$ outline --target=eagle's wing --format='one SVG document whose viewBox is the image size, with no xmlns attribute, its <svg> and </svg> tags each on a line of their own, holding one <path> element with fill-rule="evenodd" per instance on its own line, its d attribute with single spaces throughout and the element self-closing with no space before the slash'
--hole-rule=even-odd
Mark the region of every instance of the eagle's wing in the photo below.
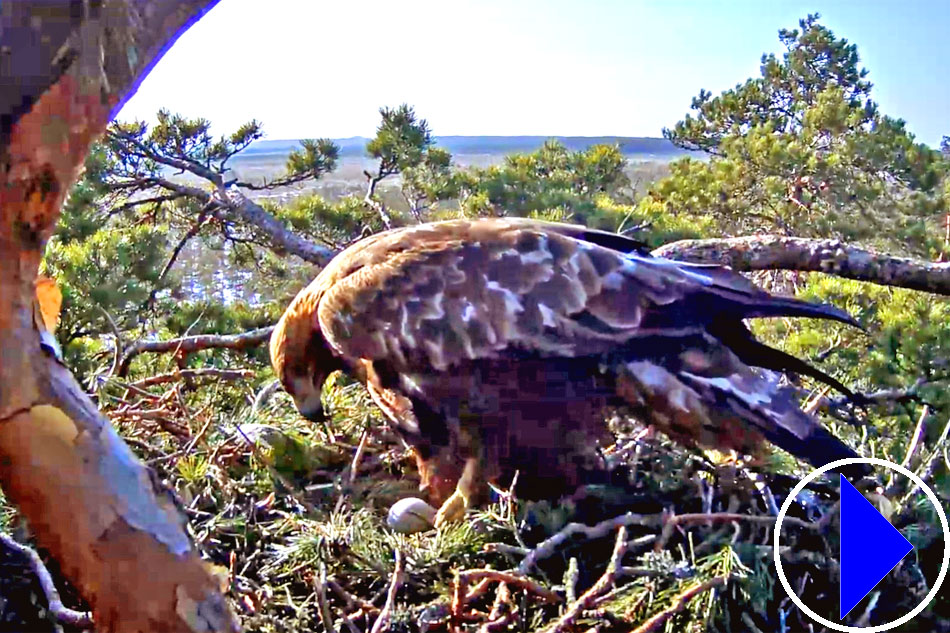
<svg viewBox="0 0 950 633">
<path fill-rule="evenodd" d="M 809 316 L 854 323 L 847 314 L 833 307 L 769 295 L 738 274 L 722 267 L 685 264 L 650 256 L 642 245 L 619 236 L 578 227 L 523 220 L 448 221 L 380 234 L 338 256 L 324 274 L 317 316 L 323 336 L 337 354 L 352 361 L 378 361 L 412 381 L 413 374 L 448 371 L 466 360 L 537 357 L 593 357 L 616 378 L 617 395 L 642 413 L 645 419 L 678 438 L 726 448 L 753 449 L 763 437 L 818 465 L 854 454 L 801 410 L 773 377 L 752 371 L 749 366 L 803 372 L 845 389 L 839 382 L 793 357 L 755 341 L 742 322 L 746 317 Z"/>
<path fill-rule="evenodd" d="M 574 226 L 515 219 L 451 221 L 383 233 L 338 256 L 324 274 L 330 280 L 317 309 L 320 328 L 329 343 L 341 357 L 390 360 L 399 368 L 423 363 L 442 371 L 464 360 L 519 355 L 572 357 L 604 354 L 637 338 L 661 333 L 691 335 L 729 324 L 740 326 L 743 318 L 773 316 L 813 316 L 853 322 L 845 313 L 834 308 L 769 295 L 738 274 L 721 267 L 684 264 L 650 256 L 641 244 L 621 236 Z M 745 341 L 751 355 L 760 349 Z"/>
</svg>

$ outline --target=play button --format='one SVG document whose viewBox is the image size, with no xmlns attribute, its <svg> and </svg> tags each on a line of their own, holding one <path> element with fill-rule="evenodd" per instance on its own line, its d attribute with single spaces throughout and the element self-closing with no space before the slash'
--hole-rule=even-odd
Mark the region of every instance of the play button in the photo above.
<svg viewBox="0 0 950 633">
<path fill-rule="evenodd" d="M 950 525 L 943 507 L 933 490 L 918 476 L 899 464 L 876 458 L 849 458 L 832 462 L 812 472 L 793 487 L 780 508 L 773 532 L 773 556 L 777 577 L 788 596 L 801 612 L 830 630 L 852 633 L 880 633 L 910 622 L 930 604 L 939 592 L 950 567 Z M 928 593 L 920 603 L 908 613 L 893 621 L 869 626 L 851 626 L 822 617 L 809 607 L 792 587 L 782 567 L 780 542 L 783 522 L 795 499 L 813 481 L 827 471 L 850 465 L 864 463 L 891 469 L 912 480 L 918 490 L 924 493 L 936 510 L 944 536 L 943 556 L 939 573 Z M 848 482 L 842 478 L 840 490 L 839 616 L 842 620 L 913 548 L 910 544 L 870 502 Z"/>
<path fill-rule="evenodd" d="M 844 618 L 914 547 L 844 476 L 840 476 L 840 589 L 839 593 L 840 619 Z"/>
</svg>

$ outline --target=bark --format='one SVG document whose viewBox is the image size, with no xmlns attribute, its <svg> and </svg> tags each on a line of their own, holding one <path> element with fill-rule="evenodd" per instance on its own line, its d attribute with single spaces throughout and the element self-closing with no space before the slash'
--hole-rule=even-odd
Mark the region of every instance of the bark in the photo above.
<svg viewBox="0 0 950 633">
<path fill-rule="evenodd" d="M 0 45 L 3 49 L 0 156 L 0 359 L 0 481 L 6 494 L 28 519 L 38 542 L 50 551 L 93 607 L 98 632 L 201 632 L 238 630 L 218 582 L 212 577 L 186 533 L 183 516 L 153 482 L 150 472 L 138 461 L 56 358 L 34 290 L 39 263 L 68 189 L 75 180 L 91 142 L 102 133 L 112 113 L 177 36 L 214 2 L 207 0 L 105 0 L 96 3 L 67 0 L 5 2 L 0 5 Z"/>
<path fill-rule="evenodd" d="M 662 246 L 653 251 L 655 255 L 683 261 L 724 264 L 738 271 L 773 270 L 788 270 L 826 273 L 845 278 L 945 295 L 950 295 L 950 263 L 935 263 L 881 254 L 847 244 L 838 240 L 801 238 L 770 235 L 756 235 L 746 237 L 679 241 Z"/>
<path fill-rule="evenodd" d="M 137 356 L 143 353 L 162 353 L 173 352 L 187 354 L 206 349 L 218 348 L 235 349 L 243 349 L 261 344 L 267 341 L 273 331 L 274 325 L 238 334 L 224 335 L 198 335 L 165 340 L 147 341 L 137 341 L 127 348 L 119 365 L 118 376 L 125 376 L 128 372 L 131 361 Z"/>
</svg>

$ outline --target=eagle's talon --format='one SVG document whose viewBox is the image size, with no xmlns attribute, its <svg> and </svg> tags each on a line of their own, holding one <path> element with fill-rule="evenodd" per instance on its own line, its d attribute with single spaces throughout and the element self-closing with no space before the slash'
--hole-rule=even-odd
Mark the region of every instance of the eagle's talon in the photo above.
<svg viewBox="0 0 950 633">
<path fill-rule="evenodd" d="M 463 519 L 467 510 L 471 505 L 469 500 L 461 491 L 456 490 L 442 505 L 436 515 L 434 524 L 436 528 L 440 528 L 445 525 L 459 521 Z"/>
</svg>

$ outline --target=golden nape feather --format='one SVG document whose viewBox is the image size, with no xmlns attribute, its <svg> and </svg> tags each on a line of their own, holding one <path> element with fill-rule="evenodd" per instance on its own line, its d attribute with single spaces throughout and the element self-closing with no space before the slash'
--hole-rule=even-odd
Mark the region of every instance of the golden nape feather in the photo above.
<svg viewBox="0 0 950 633">
<path fill-rule="evenodd" d="M 271 348 L 275 371 L 303 414 L 315 419 L 323 415 L 319 395 L 324 378 L 337 368 L 362 380 L 392 425 L 416 451 L 424 484 L 436 503 L 444 502 L 437 521 L 453 519 L 478 497 L 485 479 L 502 483 L 519 470 L 519 496 L 555 497 L 584 482 L 602 466 L 596 445 L 606 436 L 605 410 L 621 409 L 684 443 L 754 454 L 766 440 L 817 466 L 855 454 L 798 407 L 793 396 L 780 386 L 776 372 L 791 371 L 814 377 L 848 393 L 842 384 L 800 360 L 757 342 L 742 321 L 748 318 L 785 316 L 822 318 L 855 324 L 847 314 L 833 307 L 773 296 L 727 268 L 676 262 L 651 256 L 643 245 L 622 236 L 575 226 L 522 219 L 450 220 L 393 230 L 366 238 L 339 254 L 293 301 L 274 332 Z"/>
</svg>

